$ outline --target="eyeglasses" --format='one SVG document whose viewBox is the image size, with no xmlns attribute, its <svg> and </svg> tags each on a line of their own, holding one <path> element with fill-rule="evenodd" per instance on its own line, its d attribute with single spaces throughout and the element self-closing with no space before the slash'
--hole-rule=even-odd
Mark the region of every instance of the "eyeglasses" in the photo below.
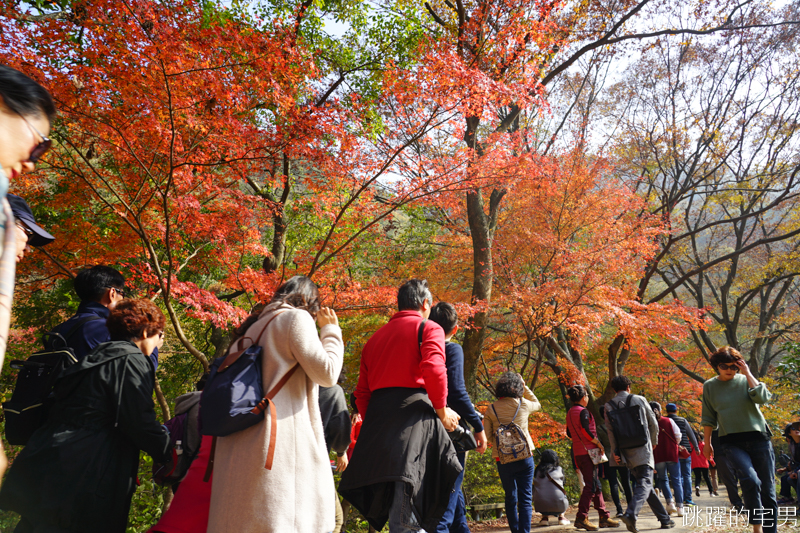
<svg viewBox="0 0 800 533">
<path fill-rule="evenodd" d="M 157 334 L 159 335 L 159 339 L 163 339 L 165 334 L 164 335 L 164 331 L 161 331 Z"/>
<path fill-rule="evenodd" d="M 118 294 L 124 298 L 125 298 L 125 289 L 120 288 L 111 286 L 110 286 L 106 288 L 113 289 L 118 293 Z"/>
<path fill-rule="evenodd" d="M 17 227 L 19 228 L 29 237 L 33 235 L 33 231 L 29 228 L 23 224 L 18 222 L 17 224 L 16 222 Z"/>
<path fill-rule="evenodd" d="M 718 368 L 724 370 L 731 370 L 738 371 L 739 367 L 734 363 L 732 364 L 728 364 L 720 363 L 719 365 L 718 363 Z"/>
<path fill-rule="evenodd" d="M 52 147 L 52 140 L 45 136 L 34 127 L 24 116 L 20 115 L 21 117 L 26 123 L 42 140 L 32 149 L 28 158 L 28 162 L 35 163 Z"/>
</svg>

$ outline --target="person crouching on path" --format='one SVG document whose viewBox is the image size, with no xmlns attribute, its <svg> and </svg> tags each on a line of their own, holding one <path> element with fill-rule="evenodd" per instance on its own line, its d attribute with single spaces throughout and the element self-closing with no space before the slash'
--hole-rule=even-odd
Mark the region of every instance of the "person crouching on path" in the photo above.
<svg viewBox="0 0 800 533">
<path fill-rule="evenodd" d="M 362 351 L 359 378 L 355 393 L 358 411 L 363 417 L 363 424 L 350 463 L 341 476 L 339 493 L 365 516 L 370 525 L 381 531 L 388 520 L 390 533 L 404 533 L 421 529 L 433 532 L 447 508 L 456 479 L 462 470 L 447 431 L 455 428 L 458 422 L 457 414 L 446 407 L 447 389 L 443 330 L 439 325 L 427 320 L 433 301 L 426 280 L 411 279 L 398 289 L 397 301 L 399 311 L 369 339 Z M 422 342 L 418 342 L 419 327 L 423 327 Z"/>
<path fill-rule="evenodd" d="M 602 487 L 598 475 L 598 466 L 594 464 L 589 454 L 589 449 L 598 449 L 604 453 L 603 446 L 598 438 L 594 419 L 586 406 L 588 402 L 588 395 L 582 385 L 574 385 L 568 389 L 568 395 L 573 404 L 567 414 L 567 434 L 572 439 L 575 462 L 583 477 L 585 483 L 581 493 L 578 510 L 574 524 L 574 528 L 594 531 L 599 528 L 588 520 L 589 507 L 592 502 L 599 515 L 599 527 L 608 528 L 619 526 L 619 522 L 611 518 L 609 513 L 606 509 L 602 493 Z"/>
</svg>

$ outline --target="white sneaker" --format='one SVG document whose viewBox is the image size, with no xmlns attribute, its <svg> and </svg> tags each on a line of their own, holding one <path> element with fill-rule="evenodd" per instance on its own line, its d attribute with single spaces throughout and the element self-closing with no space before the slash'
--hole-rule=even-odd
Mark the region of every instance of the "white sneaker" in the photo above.
<svg viewBox="0 0 800 533">
<path fill-rule="evenodd" d="M 558 524 L 563 526 L 570 525 L 571 522 L 565 518 L 564 519 L 560 519 L 558 522 Z"/>
<path fill-rule="evenodd" d="M 684 511 L 683 506 L 681 506 L 677 508 L 677 516 L 679 517 L 683 517 L 684 515 Z"/>
<path fill-rule="evenodd" d="M 667 503 L 666 509 L 669 515 L 670 515 L 674 514 L 678 512 L 678 510 L 675 505 L 676 504 L 672 501 Z"/>
<path fill-rule="evenodd" d="M 545 527 L 549 526 L 549 517 L 546 516 L 542 518 L 538 525 L 540 527 Z"/>
</svg>

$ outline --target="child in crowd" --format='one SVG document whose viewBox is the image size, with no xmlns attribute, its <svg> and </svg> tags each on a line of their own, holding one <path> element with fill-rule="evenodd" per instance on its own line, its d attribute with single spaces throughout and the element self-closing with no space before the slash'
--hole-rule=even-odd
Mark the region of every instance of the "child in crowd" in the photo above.
<svg viewBox="0 0 800 533">
<path fill-rule="evenodd" d="M 564 514 L 569 505 L 564 488 L 564 475 L 556 452 L 550 449 L 544 449 L 541 454 L 539 462 L 534 471 L 534 487 L 533 500 L 535 510 L 543 515 L 539 526 L 549 526 L 549 516 L 557 517 L 558 525 L 569 525 L 570 521 L 566 519 Z"/>
</svg>

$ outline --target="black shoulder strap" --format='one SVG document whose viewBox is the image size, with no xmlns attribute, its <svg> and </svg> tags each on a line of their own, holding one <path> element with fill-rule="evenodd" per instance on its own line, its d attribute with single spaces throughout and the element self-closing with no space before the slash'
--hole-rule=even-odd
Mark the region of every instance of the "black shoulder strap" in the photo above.
<svg viewBox="0 0 800 533">
<path fill-rule="evenodd" d="M 628 399 L 627 397 L 625 404 L 625 408 L 630 407 L 630 404 L 633 397 L 633 394 L 628 394 Z"/>
<path fill-rule="evenodd" d="M 56 350 L 61 348 L 56 348 L 55 341 L 57 339 L 63 343 L 63 348 L 68 348 L 68 341 L 82 326 L 91 321 L 98 320 L 103 320 L 103 318 L 96 315 L 86 317 L 82 318 L 75 323 L 68 331 L 65 335 L 52 330 L 44 334 L 42 338 L 42 341 L 46 350 Z"/>
<path fill-rule="evenodd" d="M 418 345 L 421 353 L 421 345 L 423 337 L 424 328 L 427 321 L 427 319 L 423 319 L 418 329 Z"/>
</svg>

